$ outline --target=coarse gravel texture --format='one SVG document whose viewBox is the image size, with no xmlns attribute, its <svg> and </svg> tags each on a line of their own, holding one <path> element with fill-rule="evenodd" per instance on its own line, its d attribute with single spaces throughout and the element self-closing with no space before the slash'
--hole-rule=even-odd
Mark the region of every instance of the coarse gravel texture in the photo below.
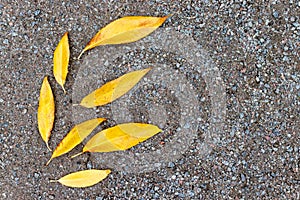
<svg viewBox="0 0 300 200">
<path fill-rule="evenodd" d="M 300 81 L 300 3 L 294 0 L 286 1 L 181 1 L 87 1 L 79 0 L 70 2 L 50 1 L 10 1 L 0 0 L 0 89 L 0 199 L 171 199 L 300 199 L 299 145 Z M 56 100 L 56 119 L 49 146 L 54 148 L 74 124 L 72 114 L 72 103 L 72 86 L 76 81 L 76 75 L 83 61 L 75 59 L 88 41 L 99 29 L 115 19 L 129 15 L 140 15 L 163 16 L 173 14 L 162 27 L 172 27 L 181 33 L 191 36 L 208 54 L 213 63 L 220 70 L 226 93 L 226 117 L 223 133 L 211 152 L 205 156 L 200 156 L 198 145 L 205 133 L 205 128 L 199 129 L 199 136 L 181 158 L 169 163 L 165 167 L 144 173 L 128 173 L 124 171 L 113 171 L 109 177 L 95 186 L 83 189 L 68 188 L 56 183 L 49 183 L 49 179 L 56 179 L 71 172 L 91 168 L 104 168 L 87 154 L 72 160 L 66 156 L 55 159 L 49 166 L 44 166 L 50 155 L 38 132 L 36 116 L 41 82 L 44 76 L 48 75 Z M 175 114 L 166 115 L 172 127 L 168 127 L 168 131 L 129 151 L 150 151 L 168 142 L 172 135 L 167 135 L 178 125 L 177 116 L 181 114 L 176 101 L 166 88 L 153 84 L 130 96 L 132 103 L 131 113 L 135 113 L 134 120 L 147 122 L 149 112 L 142 102 L 149 100 L 140 93 L 155 90 L 171 101 L 154 95 L 149 98 L 170 106 L 166 108 Z M 69 31 L 71 50 L 71 56 L 65 96 L 60 86 L 56 83 L 52 74 L 52 63 L 53 51 L 65 31 Z M 120 71 L 115 68 L 129 66 L 131 62 L 144 63 L 140 52 L 133 52 L 128 54 L 128 63 L 116 60 L 115 67 L 111 66 L 107 72 L 107 81 L 127 72 L 130 67 Z M 199 93 L 199 102 L 203 99 L 208 99 L 201 103 L 203 124 L 209 117 L 211 108 L 209 104 L 211 96 L 202 88 L 207 85 L 200 79 L 190 81 Z M 175 55 L 167 55 L 165 62 L 172 62 L 174 66 L 189 65 L 183 60 L 172 59 Z M 103 127 L 114 125 L 114 120 L 109 120 Z M 78 152 L 83 146 L 78 146 L 72 153 Z M 83 59 L 93 51 L 83 54 Z M 109 110 L 109 105 L 103 109 Z"/>
</svg>

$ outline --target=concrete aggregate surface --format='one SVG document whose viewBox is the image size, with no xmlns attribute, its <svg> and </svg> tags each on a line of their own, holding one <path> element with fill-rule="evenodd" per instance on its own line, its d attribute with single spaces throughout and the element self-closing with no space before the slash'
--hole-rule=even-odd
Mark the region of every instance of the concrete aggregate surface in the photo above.
<svg viewBox="0 0 300 200">
<path fill-rule="evenodd" d="M 300 199 L 300 173 L 299 169 L 300 137 L 299 123 L 300 103 L 300 2 L 293 0 L 286 1 L 276 0 L 271 1 L 231 0 L 165 1 L 161 0 L 137 1 L 124 0 L 116 1 L 85 1 L 81 0 L 67 1 L 14 1 L 0 0 L 0 171 L 0 199 L 140 199 Z M 210 125 L 213 96 L 209 93 L 207 84 L 200 74 L 195 71 L 189 61 L 171 53 L 157 50 L 133 51 L 107 65 L 104 77 L 97 84 L 106 82 L 134 69 L 146 68 L 149 60 L 160 59 L 160 63 L 169 65 L 179 72 L 184 73 L 197 93 L 197 100 L 200 106 L 198 136 L 180 157 L 148 172 L 136 173 L 114 170 L 108 178 L 93 187 L 78 189 L 70 188 L 54 183 L 49 183 L 49 179 L 57 179 L 71 172 L 92 168 L 106 168 L 92 154 L 86 154 L 72 160 L 67 158 L 82 149 L 82 145 L 77 146 L 71 153 L 53 160 L 49 166 L 44 166 L 51 156 L 40 136 L 37 127 L 37 111 L 40 87 L 44 76 L 48 75 L 56 100 L 56 118 L 50 144 L 52 150 L 74 125 L 73 105 L 72 89 L 84 60 L 97 51 L 97 48 L 84 54 L 81 60 L 76 59 L 80 52 L 101 27 L 118 18 L 130 15 L 164 16 L 174 14 L 163 24 L 162 28 L 171 27 L 179 33 L 189 36 L 203 49 L 207 52 L 207 56 L 220 72 L 220 77 L 224 83 L 226 114 L 222 133 L 210 152 L 203 157 L 200 145 Z M 167 110 L 157 114 L 157 120 L 165 120 L 164 132 L 128 151 L 129 154 L 141 154 L 159 149 L 172 140 L 179 126 L 178 118 L 184 114 L 174 94 L 165 86 L 154 83 L 140 88 L 128 96 L 130 111 L 135 121 L 151 122 L 153 113 L 149 108 L 150 102 L 155 102 L 155 106 Z M 71 55 L 65 95 L 52 74 L 52 64 L 53 52 L 65 31 L 69 31 Z M 100 117 L 109 117 L 108 121 L 97 130 L 117 124 L 110 115 L 113 104 L 92 110 Z M 186 123 L 187 128 L 195 125 Z M 147 78 L 152 79 L 151 73 Z"/>
</svg>

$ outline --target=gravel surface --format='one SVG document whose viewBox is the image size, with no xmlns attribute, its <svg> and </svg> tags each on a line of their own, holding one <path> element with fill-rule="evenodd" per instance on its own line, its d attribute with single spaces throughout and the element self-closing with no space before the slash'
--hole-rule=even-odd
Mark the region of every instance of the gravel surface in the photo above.
<svg viewBox="0 0 300 200">
<path fill-rule="evenodd" d="M 100 2 L 79 0 L 70 2 L 50 1 L 19 1 L 15 2 L 0 0 L 0 88 L 0 199 L 200 199 L 300 199 L 299 145 L 300 81 L 300 3 L 296 1 L 245 1 L 241 0 L 229 1 L 121 1 L 104 1 Z M 185 116 L 183 105 L 168 84 L 151 83 L 139 86 L 126 97 L 130 100 L 127 104 L 133 120 L 150 123 L 155 122 L 165 131 L 144 143 L 122 154 L 110 154 L 112 162 L 119 155 L 139 156 L 165 147 L 181 133 L 183 129 L 196 127 L 196 136 L 189 144 L 188 149 L 173 160 L 161 160 L 160 165 L 141 172 L 124 168 L 112 167 L 112 174 L 106 179 L 95 186 L 83 189 L 68 188 L 56 183 L 49 183 L 49 179 L 56 179 L 71 172 L 85 169 L 110 167 L 108 156 L 103 164 L 97 155 L 85 154 L 71 161 L 68 157 L 81 150 L 82 144 L 75 148 L 72 153 L 53 160 L 49 166 L 45 166 L 50 154 L 40 136 L 37 127 L 37 111 L 40 87 L 44 76 L 48 75 L 56 99 L 56 119 L 50 143 L 52 150 L 80 118 L 73 116 L 85 110 L 74 110 L 72 104 L 77 103 L 74 94 L 78 94 L 75 87 L 85 62 L 89 57 L 104 50 L 104 47 L 94 49 L 84 54 L 80 61 L 75 59 L 92 36 L 101 28 L 113 20 L 123 16 L 137 15 L 163 16 L 173 14 L 161 28 L 171 28 L 193 39 L 206 54 L 202 56 L 203 66 L 209 61 L 219 72 L 224 91 L 224 105 L 218 104 L 204 73 L 199 73 L 191 61 L 196 55 L 191 54 L 189 59 L 183 58 L 175 53 L 157 49 L 134 50 L 106 65 L 97 85 L 113 79 L 129 71 L 147 67 L 154 62 L 167 65 L 173 70 L 184 75 L 195 92 L 199 115 L 197 124 L 191 123 L 181 127 L 179 118 Z M 53 52 L 65 31 L 69 31 L 71 50 L 71 60 L 66 85 L 67 93 L 65 96 L 60 86 L 56 83 L 52 74 L 52 64 Z M 207 134 L 214 123 L 214 110 L 217 105 L 222 105 L 226 115 L 222 120 L 222 128 L 213 144 L 211 150 L 204 155 L 201 144 L 205 143 Z M 118 104 L 112 104 L 90 111 L 91 116 L 108 117 L 108 121 L 97 130 L 119 123 L 111 117 Z M 188 54 L 190 46 L 183 40 L 181 50 Z M 163 111 L 153 114 L 152 106 Z M 154 76 L 155 70 L 145 78 L 151 80 Z M 85 92 L 93 89 L 92 85 Z M 175 73 L 171 78 L 178 77 Z"/>
</svg>

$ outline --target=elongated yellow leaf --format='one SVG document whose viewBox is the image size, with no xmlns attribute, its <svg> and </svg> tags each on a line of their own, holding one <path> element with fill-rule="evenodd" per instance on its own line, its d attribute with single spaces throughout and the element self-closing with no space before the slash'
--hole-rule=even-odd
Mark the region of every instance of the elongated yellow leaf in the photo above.
<svg viewBox="0 0 300 200">
<path fill-rule="evenodd" d="M 151 68 L 146 68 L 148 69 L 139 70 L 132 72 L 126 74 L 116 79 L 105 84 L 101 87 L 97 89 L 82 99 L 80 105 L 89 108 L 104 105 L 109 103 L 117 99 L 122 96 L 135 86 L 139 81 Z"/>
<path fill-rule="evenodd" d="M 100 30 L 89 42 L 81 53 L 78 58 L 79 59 L 84 52 L 97 46 L 103 45 L 114 44 L 122 44 L 127 43 L 134 42 L 145 37 L 151 33 L 164 23 L 168 16 L 162 17 L 138 16 L 128 16 L 116 20 L 112 22 Z"/>
<path fill-rule="evenodd" d="M 68 67 L 70 54 L 68 39 L 68 32 L 66 32 L 63 36 L 59 43 L 54 52 L 53 63 L 53 70 L 54 76 L 59 85 L 61 85 L 61 86 L 65 93 L 66 93 L 64 86 L 66 79 L 68 71 Z"/>
<path fill-rule="evenodd" d="M 84 140 L 99 124 L 106 120 L 107 119 L 101 118 L 95 118 L 97 119 L 92 119 L 79 124 L 74 127 L 60 143 L 56 148 L 53 153 L 50 159 L 47 163 L 46 166 L 50 163 L 53 158 L 60 156 L 70 151 Z"/>
<path fill-rule="evenodd" d="M 116 126 L 106 129 L 98 133 L 90 139 L 84 147 L 81 153 L 72 156 L 72 158 L 83 153 L 88 152 L 109 152 L 129 149 L 130 148 L 146 140 L 161 131 L 158 127 L 150 124 L 136 123 L 128 123 L 124 124 L 120 124 Z"/>
<path fill-rule="evenodd" d="M 52 91 L 50 84 L 49 84 L 47 76 L 46 76 L 43 81 L 42 86 L 40 91 L 40 95 L 38 111 L 38 128 L 43 140 L 44 140 L 46 144 L 48 149 L 51 151 L 51 150 L 48 144 L 49 136 L 50 138 L 52 127 L 53 129 L 54 117 L 55 107 L 53 94 Z"/>
<path fill-rule="evenodd" d="M 70 187 L 74 187 L 79 188 L 88 187 L 96 184 L 107 177 L 111 172 L 112 171 L 108 169 L 106 170 L 98 170 L 93 169 L 89 170 L 85 170 L 77 172 L 72 173 L 67 175 L 63 177 L 58 180 L 50 180 L 50 182 L 58 182 L 66 186 Z"/>
</svg>

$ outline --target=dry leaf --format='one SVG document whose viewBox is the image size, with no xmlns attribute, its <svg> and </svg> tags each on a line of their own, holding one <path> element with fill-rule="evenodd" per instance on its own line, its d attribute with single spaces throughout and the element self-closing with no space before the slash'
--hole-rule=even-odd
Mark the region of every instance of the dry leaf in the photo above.
<svg viewBox="0 0 300 200">
<path fill-rule="evenodd" d="M 98 170 L 93 169 L 89 170 L 85 170 L 69 174 L 63 177 L 58 180 L 50 180 L 50 182 L 58 182 L 66 186 L 70 187 L 74 187 L 79 188 L 88 187 L 96 184 L 107 177 L 111 172 L 111 170 Z"/>
<path fill-rule="evenodd" d="M 81 153 L 77 154 L 71 157 L 73 158 L 77 156 L 86 152 L 109 152 L 129 149 L 130 148 L 146 140 L 161 131 L 158 127 L 150 124 L 136 123 L 128 123 L 124 124 L 121 124 L 104 130 L 98 133 L 90 139 L 84 147 Z"/>
<path fill-rule="evenodd" d="M 49 136 L 50 138 L 52 127 L 53 129 L 54 117 L 55 107 L 53 94 L 52 91 L 50 84 L 49 84 L 47 76 L 46 76 L 43 81 L 42 86 L 40 91 L 40 95 L 38 111 L 38 128 L 43 140 L 44 140 L 49 150 L 51 151 L 51 150 L 48 144 Z"/>
<path fill-rule="evenodd" d="M 56 148 L 53 153 L 52 156 L 46 165 L 48 165 L 51 161 L 54 158 L 62 155 L 70 151 L 84 140 L 99 124 L 106 120 L 107 119 L 101 118 L 95 118 L 97 119 L 92 119 L 79 124 L 74 127 L 60 143 Z"/>
<path fill-rule="evenodd" d="M 139 81 L 151 68 L 146 68 L 148 69 L 139 70 L 132 72 L 126 74 L 116 79 L 105 84 L 82 99 L 80 105 L 85 107 L 90 108 L 107 104 L 113 101 L 122 96 L 126 93 L 138 83 Z"/>
<path fill-rule="evenodd" d="M 100 30 L 89 42 L 81 53 L 78 58 L 79 59 L 84 52 L 97 46 L 103 45 L 114 44 L 121 44 L 133 42 L 143 38 L 151 33 L 164 23 L 164 22 L 169 16 L 161 17 L 137 16 L 128 16 L 116 20 L 112 22 Z"/>
<path fill-rule="evenodd" d="M 59 85 L 61 85 L 61 86 L 65 93 L 66 93 L 64 86 L 66 79 L 68 71 L 68 66 L 70 54 L 68 39 L 68 32 L 66 32 L 63 36 L 56 48 L 54 53 L 53 62 L 53 70 L 54 76 Z"/>
</svg>

